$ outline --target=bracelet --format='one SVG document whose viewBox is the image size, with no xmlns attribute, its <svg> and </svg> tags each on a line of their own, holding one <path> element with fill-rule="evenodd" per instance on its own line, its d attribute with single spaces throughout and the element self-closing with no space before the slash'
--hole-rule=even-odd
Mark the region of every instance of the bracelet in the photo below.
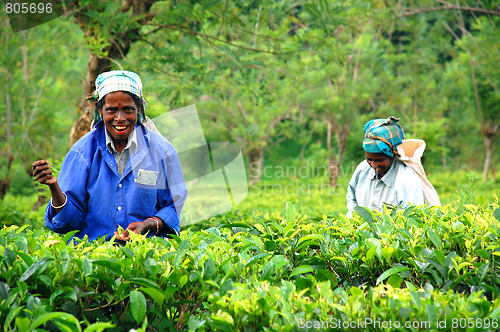
<svg viewBox="0 0 500 332">
<path fill-rule="evenodd" d="M 53 201 L 51 197 L 51 206 L 55 209 L 59 209 L 63 208 L 66 204 L 68 199 L 67 200 L 67 196 L 63 191 L 63 195 L 65 196 L 65 201 L 62 205 L 57 207 L 53 205 Z"/>
<path fill-rule="evenodd" d="M 159 223 L 160 219 L 158 217 L 155 216 L 151 217 L 151 218 L 155 220 L 157 228 L 156 231 L 155 235 L 156 234 L 158 234 L 159 230 Z"/>
</svg>

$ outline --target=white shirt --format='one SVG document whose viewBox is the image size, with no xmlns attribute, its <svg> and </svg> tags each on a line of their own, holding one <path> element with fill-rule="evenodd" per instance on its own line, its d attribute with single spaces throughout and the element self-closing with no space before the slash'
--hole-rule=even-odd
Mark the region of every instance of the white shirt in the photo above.
<svg viewBox="0 0 500 332">
<path fill-rule="evenodd" d="M 395 158 L 390 168 L 380 180 L 371 166 L 364 160 L 358 165 L 349 183 L 347 194 L 348 217 L 352 217 L 352 212 L 355 206 L 361 206 L 372 210 L 383 211 L 384 204 L 388 204 L 404 208 L 408 207 L 410 202 L 414 205 L 419 205 L 424 204 L 423 192 L 419 178 L 413 170 L 400 161 Z"/>
<path fill-rule="evenodd" d="M 106 144 L 108 151 L 112 153 L 116 162 L 118 174 L 122 175 L 126 167 L 127 162 L 130 156 L 130 150 L 133 149 L 136 154 L 137 150 L 137 140 L 136 129 L 135 127 L 131 134 L 129 135 L 127 144 L 120 154 L 115 148 L 112 138 L 107 129 L 105 131 L 106 140 Z"/>
</svg>

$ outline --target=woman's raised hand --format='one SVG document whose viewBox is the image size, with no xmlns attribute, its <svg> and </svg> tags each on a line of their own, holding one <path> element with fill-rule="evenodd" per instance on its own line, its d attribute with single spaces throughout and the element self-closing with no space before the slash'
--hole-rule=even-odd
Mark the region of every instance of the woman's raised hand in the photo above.
<svg viewBox="0 0 500 332">
<path fill-rule="evenodd" d="M 32 167 L 33 171 L 33 175 L 36 179 L 39 182 L 43 184 L 50 185 L 57 183 L 57 179 L 53 175 L 52 168 L 52 164 L 46 160 L 38 160 L 33 163 Z"/>
</svg>

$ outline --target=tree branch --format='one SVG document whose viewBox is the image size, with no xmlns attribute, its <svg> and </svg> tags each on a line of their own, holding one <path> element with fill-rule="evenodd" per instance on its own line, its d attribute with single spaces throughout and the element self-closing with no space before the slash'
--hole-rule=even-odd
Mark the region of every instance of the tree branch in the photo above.
<svg viewBox="0 0 500 332">
<path fill-rule="evenodd" d="M 451 10 L 468 11 L 481 13 L 491 15 L 500 16 L 500 10 L 497 11 L 474 7 L 469 7 L 450 5 L 445 6 L 437 7 L 430 7 L 413 10 L 403 10 L 402 14 L 397 15 L 398 18 L 416 15 L 423 13 L 438 11 Z"/>
<path fill-rule="evenodd" d="M 266 133 L 264 137 L 265 140 L 267 140 L 270 138 L 272 130 L 273 129 L 283 120 L 287 119 L 291 119 L 291 116 L 287 115 L 283 115 L 277 117 L 271 122 L 267 128 Z"/>
<path fill-rule="evenodd" d="M 249 35 L 256 36 L 256 37 L 270 40 L 279 41 L 283 41 L 283 39 L 265 35 L 259 34 L 254 31 L 254 32 L 249 31 L 242 28 L 238 26 L 233 26 L 230 28 L 240 31 Z M 218 17 L 222 20 L 227 21 L 227 18 L 223 16 L 212 10 L 210 12 Z"/>
<path fill-rule="evenodd" d="M 249 122 L 249 120 L 247 116 L 243 106 L 239 100 L 237 101 L 236 102 L 237 108 L 238 108 L 241 114 L 245 121 Z"/>
<path fill-rule="evenodd" d="M 38 104 L 42 94 L 44 86 L 46 80 L 48 75 L 49 69 L 46 69 L 45 73 L 42 79 L 38 93 L 30 115 L 28 124 L 32 123 L 38 110 Z M 21 141 L 14 157 L 16 160 L 18 156 L 22 150 L 24 143 L 28 137 L 29 129 L 29 127 L 26 127 Z"/>
<path fill-rule="evenodd" d="M 208 41 L 209 40 L 222 43 L 231 46 L 250 51 L 262 53 L 266 53 L 276 55 L 288 54 L 292 54 L 292 52 L 280 52 L 272 51 L 261 49 L 254 48 L 236 44 L 222 39 L 195 31 L 185 28 L 179 26 L 161 25 L 155 25 L 155 26 L 173 30 L 192 35 L 200 37 Z"/>
</svg>

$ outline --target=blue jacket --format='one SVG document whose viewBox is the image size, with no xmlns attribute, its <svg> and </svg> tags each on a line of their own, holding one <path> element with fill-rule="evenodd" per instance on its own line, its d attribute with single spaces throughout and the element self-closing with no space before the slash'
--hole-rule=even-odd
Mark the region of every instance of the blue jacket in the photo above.
<svg viewBox="0 0 500 332">
<path fill-rule="evenodd" d="M 119 175 L 114 157 L 106 147 L 105 128 L 101 121 L 72 147 L 64 159 L 58 178 L 59 186 L 67 196 L 67 203 L 57 215 L 49 202 L 45 215 L 45 223 L 48 228 L 59 233 L 64 233 L 74 230 L 80 230 L 75 236 L 81 238 L 87 234 L 90 240 L 105 236 L 109 239 L 120 226 L 126 229 L 130 223 L 156 216 L 162 219 L 169 229 L 170 233 L 179 233 L 181 211 L 187 196 L 187 192 L 178 155 L 174 147 L 162 136 L 147 129 L 142 125 L 137 125 L 137 151 L 132 150 L 123 175 Z"/>
</svg>

